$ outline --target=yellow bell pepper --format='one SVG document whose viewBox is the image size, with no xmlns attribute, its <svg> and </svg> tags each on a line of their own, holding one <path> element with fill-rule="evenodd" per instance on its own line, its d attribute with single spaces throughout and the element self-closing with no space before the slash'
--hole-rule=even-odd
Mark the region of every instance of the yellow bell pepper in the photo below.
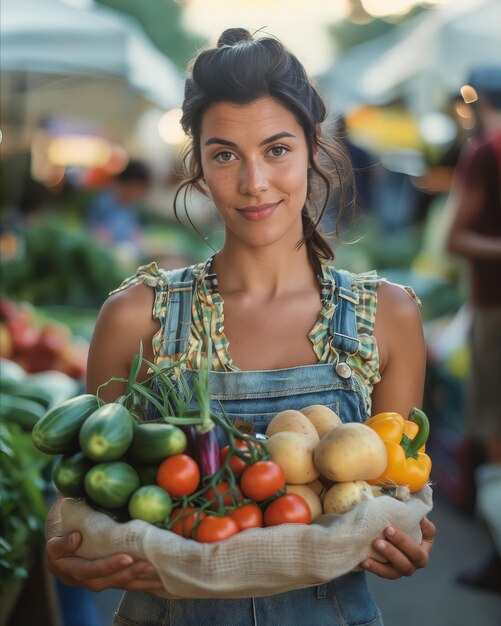
<svg viewBox="0 0 501 626">
<path fill-rule="evenodd" d="M 378 414 L 363 422 L 379 434 L 386 446 L 388 462 L 385 472 L 377 478 L 367 482 L 377 485 L 408 485 L 411 493 L 418 491 L 427 483 L 431 470 L 431 459 L 425 452 L 425 446 L 429 433 L 429 422 L 425 413 L 414 407 L 410 412 L 408 419 L 404 419 L 401 414 L 388 412 Z"/>
</svg>

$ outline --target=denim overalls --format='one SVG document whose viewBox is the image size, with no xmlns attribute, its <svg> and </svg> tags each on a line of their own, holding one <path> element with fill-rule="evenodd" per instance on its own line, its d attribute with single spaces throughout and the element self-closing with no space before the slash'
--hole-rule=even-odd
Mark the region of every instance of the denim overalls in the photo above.
<svg viewBox="0 0 501 626">
<path fill-rule="evenodd" d="M 338 362 L 267 371 L 247 371 L 211 372 L 210 379 L 212 411 L 218 412 L 219 402 L 243 431 L 250 432 L 264 432 L 268 423 L 275 414 L 286 409 L 300 409 L 313 404 L 321 404 L 332 408 L 344 422 L 363 421 L 369 417 L 361 389 L 362 381 L 352 374 L 351 368 L 344 362 L 347 355 L 356 353 L 358 346 L 355 313 L 357 294 L 351 291 L 350 274 L 332 270 L 336 288 L 331 292 L 337 306 L 331 326 L 332 341 L 340 356 Z M 367 587 L 364 572 L 352 572 L 325 584 L 271 596 L 231 600 L 163 600 L 152 594 L 139 592 L 125 592 L 113 622 L 114 626 L 278 626 L 383 626 L 381 615 Z M 173 355 L 183 353 L 183 345 L 187 344 L 190 323 L 192 290 L 185 287 L 193 284 L 189 268 L 170 274 L 179 287 L 175 303 L 169 307 L 163 330 L 163 334 Z M 177 337 L 181 343 L 171 341 L 171 337 Z"/>
</svg>

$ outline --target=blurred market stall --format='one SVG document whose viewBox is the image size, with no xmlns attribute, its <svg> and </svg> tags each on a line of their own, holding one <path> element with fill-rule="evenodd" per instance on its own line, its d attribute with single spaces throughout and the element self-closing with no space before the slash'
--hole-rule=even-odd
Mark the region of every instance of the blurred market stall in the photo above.
<svg viewBox="0 0 501 626">
<path fill-rule="evenodd" d="M 384 105 L 400 100 L 417 116 L 443 109 L 458 92 L 460 87 L 465 83 L 472 68 L 479 63 L 501 63 L 501 47 L 499 41 L 499 25 L 501 21 L 501 4 L 496 0 L 455 0 L 416 15 L 385 34 L 349 49 L 335 59 L 331 67 L 322 77 L 332 102 L 343 110 L 359 105 Z"/>
<path fill-rule="evenodd" d="M 2 4 L 2 17 L 0 27 L 0 65 L 3 73 L 42 74 L 96 78 L 100 76 L 121 79 L 136 91 L 160 107 L 167 109 L 179 106 L 182 98 L 182 76 L 173 63 L 151 44 L 135 21 L 117 12 L 90 1 L 80 3 L 81 7 L 59 0 L 5 0 Z"/>
</svg>

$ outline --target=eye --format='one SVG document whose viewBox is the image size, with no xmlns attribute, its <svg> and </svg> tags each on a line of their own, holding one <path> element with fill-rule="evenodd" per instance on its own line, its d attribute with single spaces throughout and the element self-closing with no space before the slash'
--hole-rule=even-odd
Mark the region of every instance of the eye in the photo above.
<svg viewBox="0 0 501 626">
<path fill-rule="evenodd" d="M 277 145 L 270 148 L 269 153 L 274 157 L 280 157 L 284 155 L 284 154 L 290 150 L 286 147 L 281 145 Z"/>
<path fill-rule="evenodd" d="M 227 162 L 231 161 L 234 156 L 232 152 L 226 151 L 221 151 L 214 156 L 214 159 L 220 162 Z"/>
</svg>

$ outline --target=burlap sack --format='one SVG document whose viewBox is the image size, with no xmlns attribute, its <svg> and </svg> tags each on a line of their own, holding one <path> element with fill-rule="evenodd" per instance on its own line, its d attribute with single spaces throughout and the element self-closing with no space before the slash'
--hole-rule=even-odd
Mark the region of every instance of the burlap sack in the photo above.
<svg viewBox="0 0 501 626">
<path fill-rule="evenodd" d="M 77 554 L 87 558 L 96 558 L 117 553 L 127 553 L 137 558 L 146 559 L 155 567 L 166 590 L 157 594 L 163 597 L 208 598 L 234 598 L 271 595 L 325 582 L 351 571 L 367 556 L 375 556 L 369 544 L 390 524 L 396 525 L 416 539 L 421 540 L 419 521 L 432 509 L 432 489 L 428 485 L 405 502 L 389 496 L 383 496 L 359 503 L 353 510 L 342 515 L 321 515 L 311 526 L 290 524 L 260 529 L 250 529 L 219 543 L 203 544 L 187 539 L 139 520 L 118 524 L 104 514 L 95 512 L 83 501 L 66 498 L 58 502 L 51 512 L 48 531 L 50 536 L 59 535 L 78 529 L 83 535 L 83 542 Z"/>
</svg>

